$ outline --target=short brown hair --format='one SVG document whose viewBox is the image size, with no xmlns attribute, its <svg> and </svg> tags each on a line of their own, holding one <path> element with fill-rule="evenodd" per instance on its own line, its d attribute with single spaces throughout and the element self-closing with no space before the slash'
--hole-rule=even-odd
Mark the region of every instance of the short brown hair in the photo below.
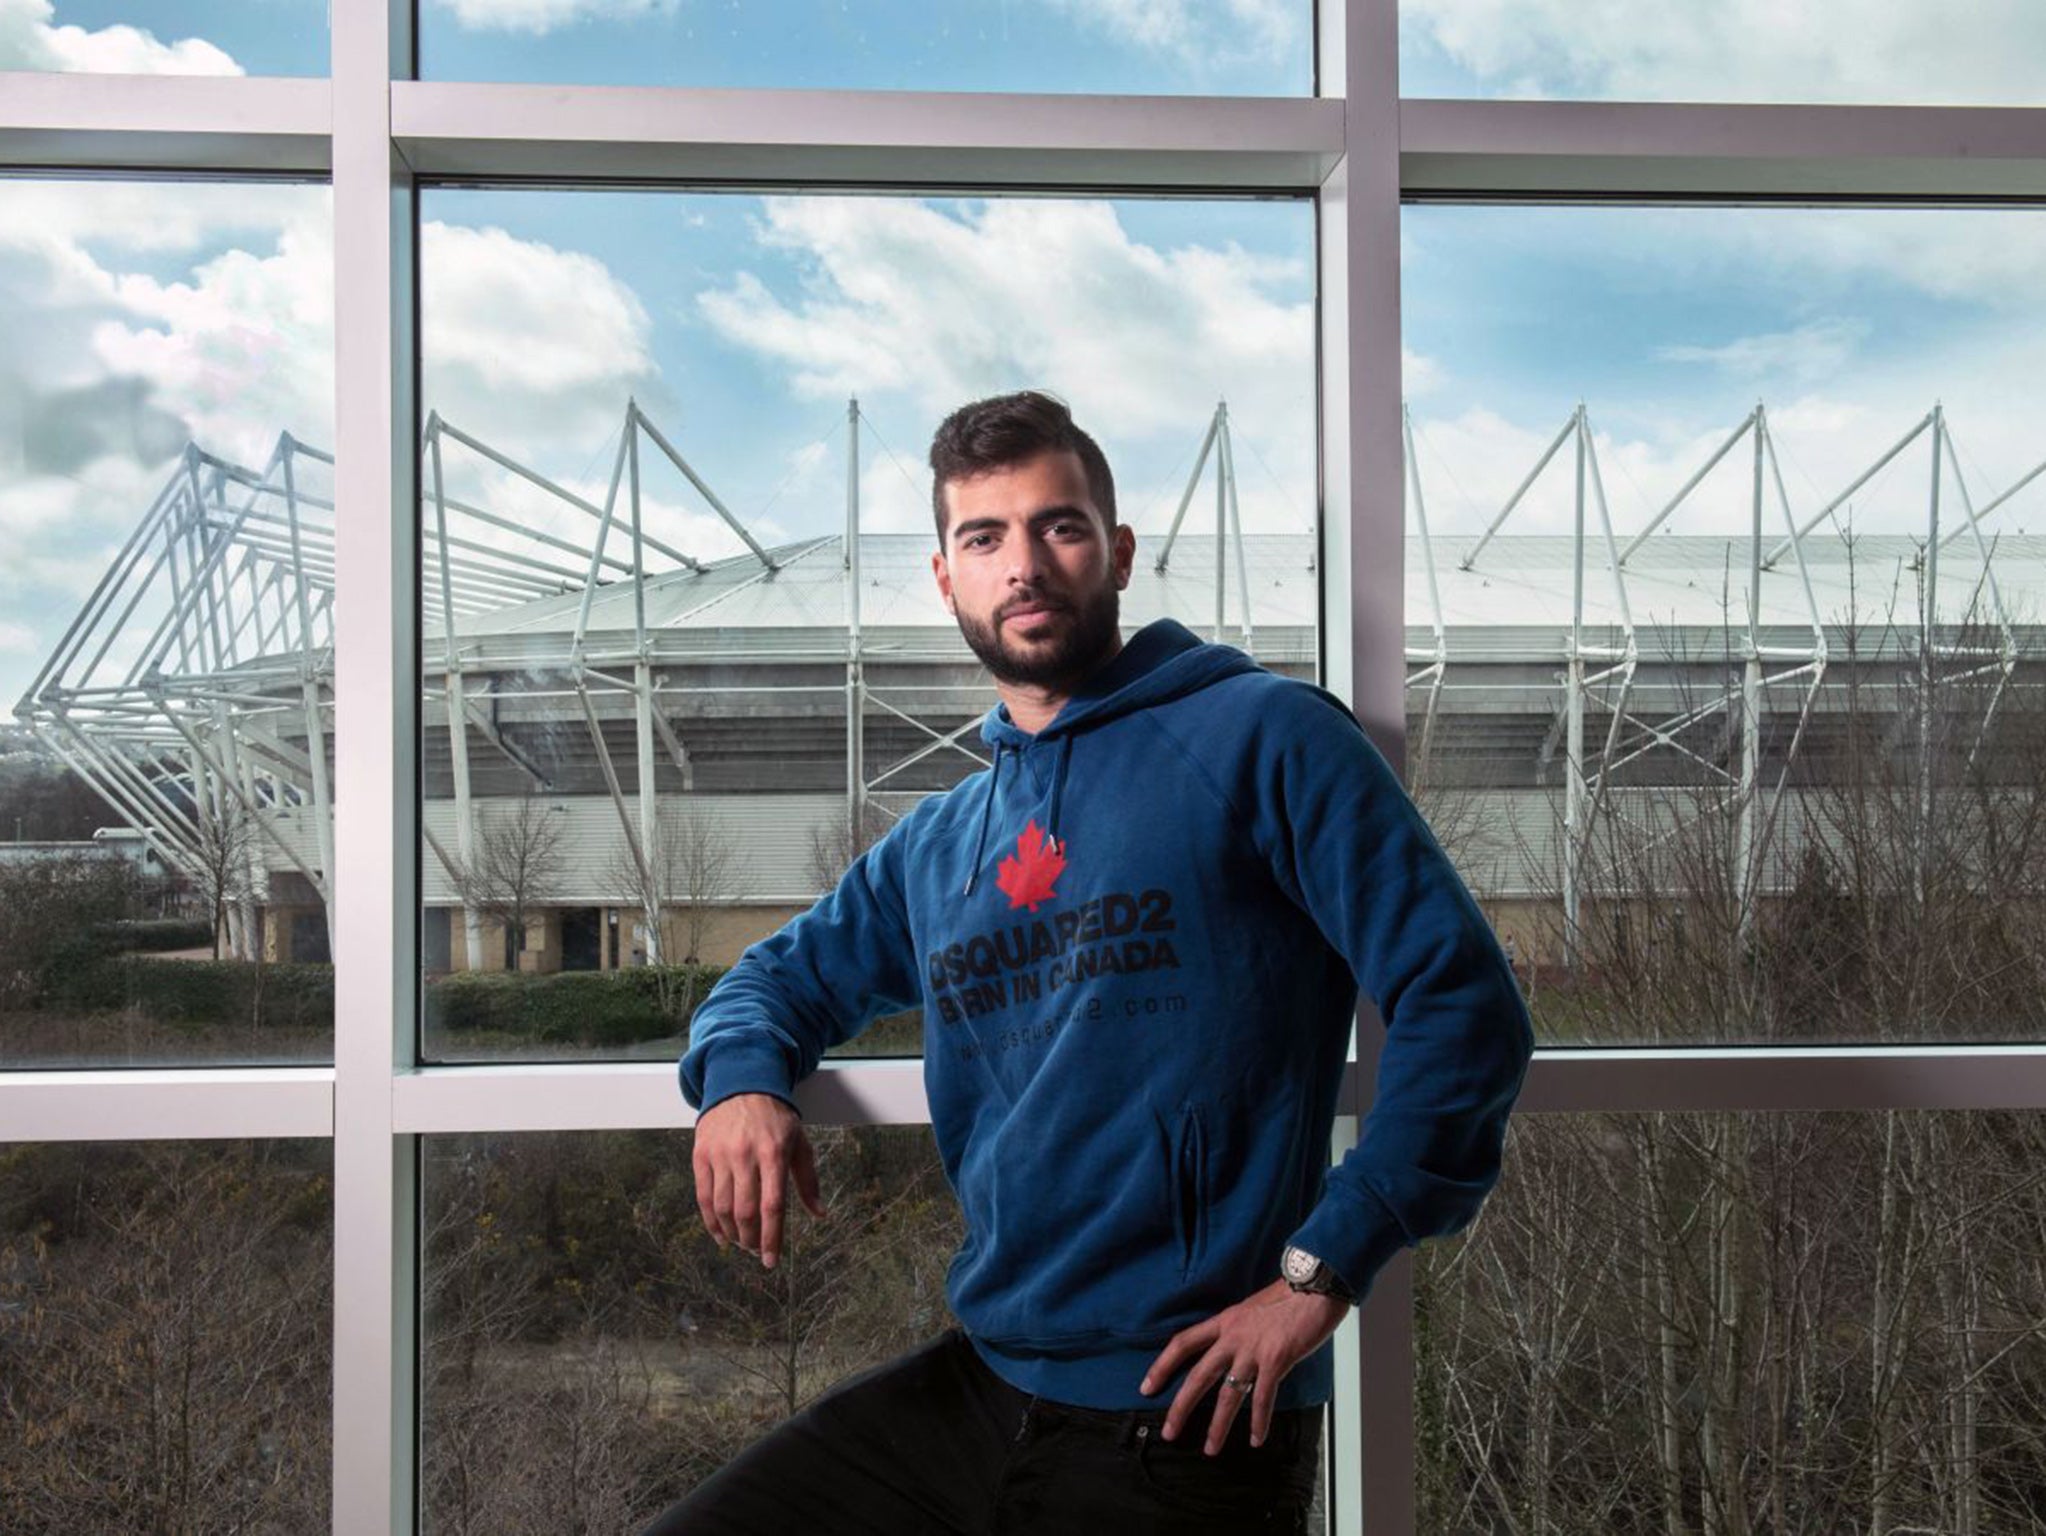
<svg viewBox="0 0 2046 1536">
<path fill-rule="evenodd" d="M 953 411 L 938 428 L 930 447 L 929 462 L 933 475 L 933 511 L 941 549 L 947 533 L 946 485 L 1027 461 L 1045 452 L 1074 452 L 1083 467 L 1090 496 L 1110 531 L 1116 527 L 1114 484 L 1108 462 L 1097 442 L 1075 423 L 1068 406 L 1046 393 L 1027 390 L 975 401 Z"/>
</svg>

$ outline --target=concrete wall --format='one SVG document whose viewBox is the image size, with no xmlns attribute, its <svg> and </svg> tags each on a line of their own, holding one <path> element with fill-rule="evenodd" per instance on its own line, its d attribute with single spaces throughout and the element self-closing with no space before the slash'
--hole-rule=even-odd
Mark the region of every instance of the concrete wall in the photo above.
<svg viewBox="0 0 2046 1536">
<path fill-rule="evenodd" d="M 684 909 L 671 908 L 663 915 L 663 953 L 672 961 L 686 957 L 692 936 L 698 939 L 697 958 L 701 963 L 727 966 L 735 962 L 748 946 L 776 931 L 805 907 L 785 904 L 709 908 L 699 929 Z M 638 908 L 612 906 L 598 908 L 600 929 L 599 970 L 644 963 L 646 947 L 643 915 Z M 520 970 L 544 975 L 562 970 L 564 965 L 563 918 L 565 911 L 585 912 L 590 908 L 540 908 L 530 916 Z M 433 907 L 429 914 L 446 914 L 450 970 L 467 969 L 466 927 L 459 907 Z M 482 952 L 477 970 L 503 971 L 503 924 L 485 917 L 479 921 Z M 440 916 L 429 915 L 429 922 L 441 922 Z"/>
</svg>

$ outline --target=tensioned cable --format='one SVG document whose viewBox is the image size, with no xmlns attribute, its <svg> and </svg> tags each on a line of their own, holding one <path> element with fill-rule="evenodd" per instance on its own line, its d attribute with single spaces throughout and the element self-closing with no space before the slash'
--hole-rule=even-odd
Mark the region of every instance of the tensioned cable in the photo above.
<svg viewBox="0 0 2046 1536">
<path fill-rule="evenodd" d="M 804 466 L 792 456 L 792 462 L 780 481 L 772 490 L 765 501 L 756 508 L 752 516 L 757 519 L 763 519 Z M 844 416 L 835 416 L 832 429 L 821 437 L 813 439 L 796 452 L 799 456 L 807 448 L 821 446 L 828 447 L 845 425 Z"/>
</svg>

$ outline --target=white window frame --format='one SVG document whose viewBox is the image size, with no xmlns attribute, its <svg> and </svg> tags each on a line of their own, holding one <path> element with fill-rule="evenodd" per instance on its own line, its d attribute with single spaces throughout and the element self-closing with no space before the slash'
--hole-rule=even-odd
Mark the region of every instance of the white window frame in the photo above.
<svg viewBox="0 0 2046 1536">
<path fill-rule="evenodd" d="M 334 189 L 338 528 L 336 1037 L 333 1068 L 0 1072 L 0 1141 L 302 1136 L 332 1139 L 335 1194 L 334 1531 L 352 1536 L 417 1528 L 418 1137 L 463 1132 L 689 1126 L 669 1064 L 417 1067 L 417 745 L 415 177 L 467 174 L 963 187 L 1294 191 L 1318 202 L 1325 671 L 1396 765 L 1404 759 L 1404 653 L 1398 240 L 1402 197 L 2037 199 L 2046 196 L 2046 109 L 1570 103 L 1399 99 L 1396 0 L 1322 0 L 1317 98 L 1295 100 L 571 87 L 417 82 L 411 76 L 412 0 L 334 4 L 331 79 L 183 78 L 0 73 L 0 170 L 331 174 Z M 1538 1050 L 1522 1111 L 2036 1109 L 2046 1107 L 2046 1045 Z M 1400 1256 L 1343 1333 L 1332 1445 L 1332 1529 L 1346 1536 L 1391 1536 L 1414 1529 L 1410 1257 Z M 799 1095 L 813 1120 L 842 1124 L 928 1124 L 918 1063 L 833 1061 Z M 1379 1031 L 1368 1005 L 1337 1131 L 1340 1144 L 1368 1105 Z"/>
</svg>

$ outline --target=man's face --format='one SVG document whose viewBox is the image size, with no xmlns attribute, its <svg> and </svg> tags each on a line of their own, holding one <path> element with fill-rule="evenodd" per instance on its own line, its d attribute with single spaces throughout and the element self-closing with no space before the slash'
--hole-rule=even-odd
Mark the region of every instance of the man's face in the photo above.
<svg viewBox="0 0 2046 1536">
<path fill-rule="evenodd" d="M 932 560 L 940 592 L 971 648 L 999 681 L 1062 690 L 1078 684 L 1112 654 L 1117 644 L 1118 592 L 1128 584 L 1134 553 L 1134 535 L 1124 526 L 1110 534 L 1088 491 L 1084 468 L 1072 452 L 1051 452 L 986 474 L 945 484 L 948 517 L 944 547 Z"/>
</svg>

